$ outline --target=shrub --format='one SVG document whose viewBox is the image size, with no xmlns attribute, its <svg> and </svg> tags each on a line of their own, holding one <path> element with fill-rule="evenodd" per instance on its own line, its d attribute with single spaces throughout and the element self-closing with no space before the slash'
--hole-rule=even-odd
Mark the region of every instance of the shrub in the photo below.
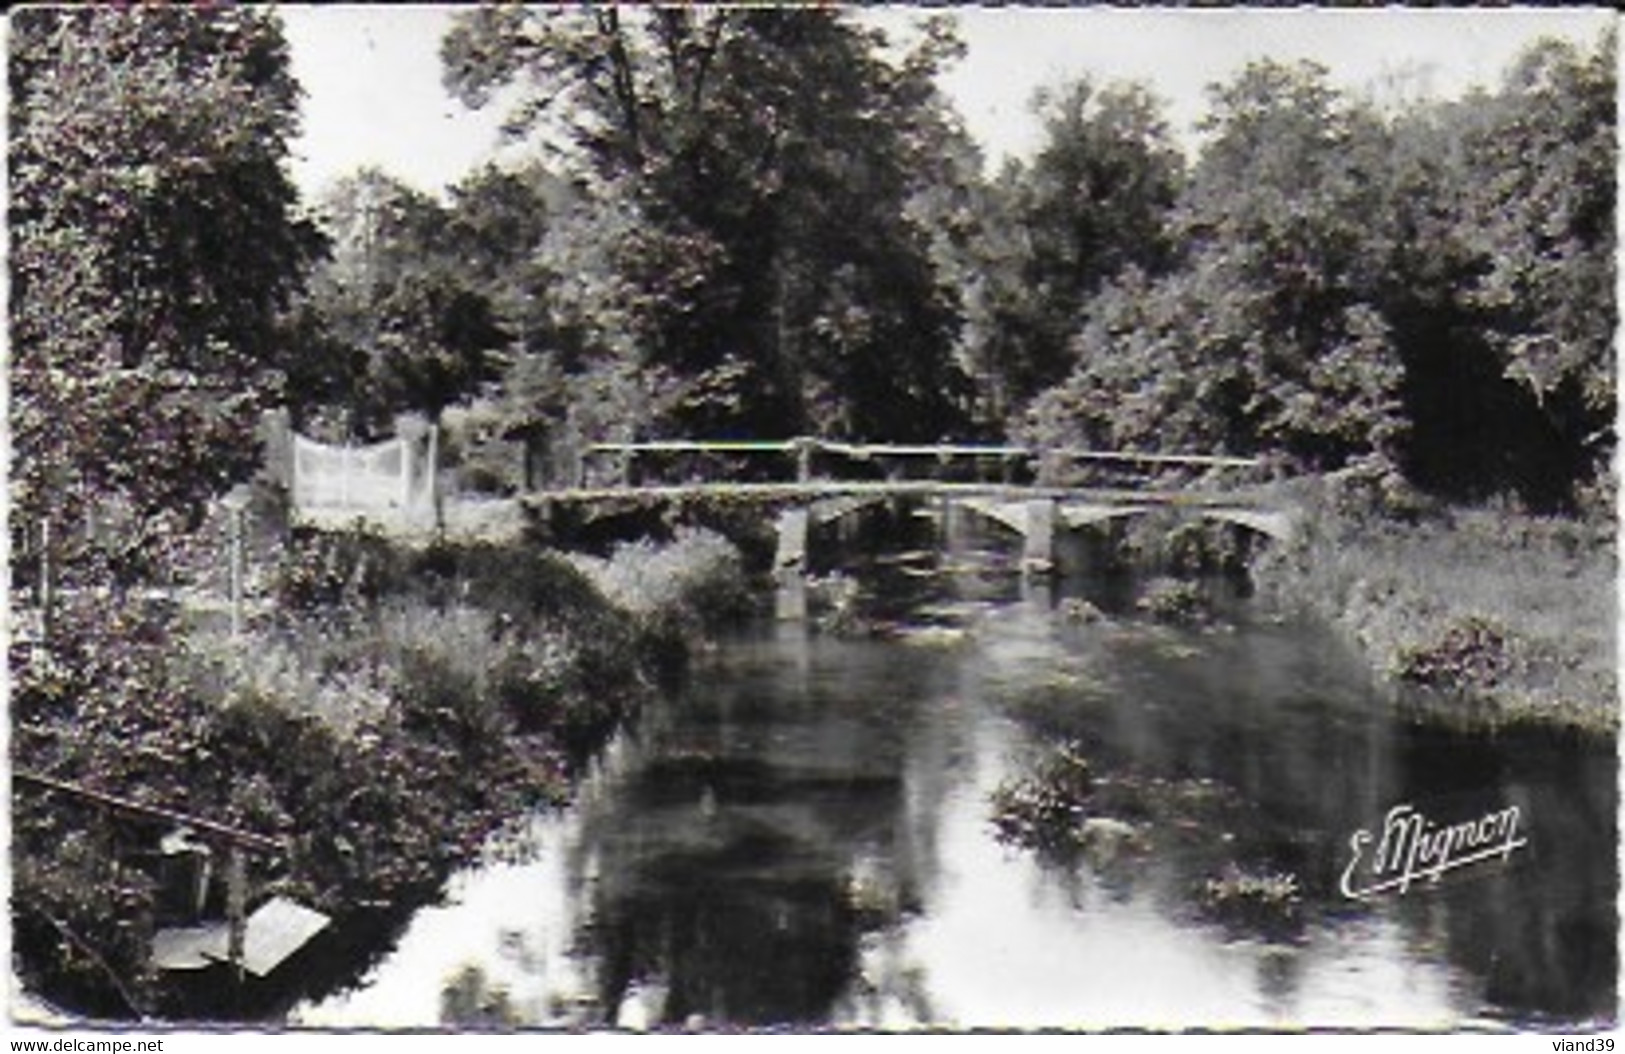
<svg viewBox="0 0 1625 1054">
<path fill-rule="evenodd" d="M 296 533 L 291 536 L 271 577 L 271 594 L 281 612 L 295 615 L 310 614 L 343 606 L 360 606 L 400 588 L 406 571 L 400 550 L 377 533 L 359 528 L 343 533 Z"/>
<path fill-rule="evenodd" d="M 150 877 L 136 869 L 115 867 L 108 857 L 109 830 L 106 825 L 55 830 L 47 852 L 26 843 L 27 825 L 20 822 L 13 832 L 11 887 L 12 936 L 19 963 L 32 984 L 95 1015 L 115 1018 L 151 1012 L 145 983 L 151 980 L 147 959 L 155 890 Z"/>
<path fill-rule="evenodd" d="M 1032 776 L 1004 782 L 991 795 L 994 825 L 999 838 L 1016 844 L 1043 849 L 1073 849 L 1085 812 L 1085 802 L 1093 791 L 1094 783 L 1089 764 L 1074 743 L 1059 747 Z"/>
<path fill-rule="evenodd" d="M 1197 583 L 1162 577 L 1149 581 L 1135 605 L 1158 622 L 1180 625 L 1191 625 L 1202 621 L 1209 615 L 1207 602 Z"/>
<path fill-rule="evenodd" d="M 1432 643 L 1402 647 L 1394 662 L 1393 675 L 1401 681 L 1428 687 L 1455 689 L 1486 688 L 1498 685 L 1515 666 L 1505 629 L 1491 620 L 1475 615 L 1457 617 Z"/>
<path fill-rule="evenodd" d="M 577 682 L 581 658 L 573 637 L 562 633 L 552 633 L 527 643 L 526 647 L 510 652 L 494 674 L 494 690 L 504 709 L 513 718 L 520 733 L 531 733 L 546 731 L 562 722 L 569 696 L 580 691 Z"/>
<path fill-rule="evenodd" d="M 680 528 L 671 542 L 662 544 L 645 540 L 618 545 L 606 561 L 576 554 L 569 559 L 613 605 L 644 618 L 672 618 L 697 627 L 713 627 L 741 612 L 748 603 L 748 588 L 737 548 L 721 536 L 705 530 Z"/>
<path fill-rule="evenodd" d="M 527 626 L 542 618 L 562 616 L 577 619 L 601 617 L 610 605 L 588 577 L 567 559 L 535 548 L 480 542 L 469 544 L 439 543 L 414 556 L 409 565 L 408 591 L 426 599 L 435 606 L 468 604 L 493 613 L 506 621 Z"/>
<path fill-rule="evenodd" d="M 264 629 L 245 642 L 217 633 L 194 632 L 170 661 L 177 688 L 218 709 L 251 700 L 265 700 L 292 716 L 317 720 L 340 738 L 349 738 L 362 724 L 382 717 L 395 697 L 396 671 L 368 649 L 352 625 L 339 620 Z"/>
</svg>

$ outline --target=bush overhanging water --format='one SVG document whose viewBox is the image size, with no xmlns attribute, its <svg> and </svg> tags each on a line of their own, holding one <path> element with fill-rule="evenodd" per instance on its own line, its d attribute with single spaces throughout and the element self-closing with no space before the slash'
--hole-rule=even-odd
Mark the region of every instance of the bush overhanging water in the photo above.
<svg viewBox="0 0 1625 1054">
<path fill-rule="evenodd" d="M 15 760 L 21 767 L 287 840 L 286 858 L 253 862 L 255 901 L 282 892 L 341 919 L 369 910 L 391 911 L 433 896 L 452 867 L 470 858 L 494 829 L 534 806 L 566 797 L 570 772 L 680 666 L 690 640 L 744 596 L 738 561 L 724 540 L 696 531 L 667 546 L 629 546 L 600 566 L 540 551 L 475 544 L 410 552 L 363 533 L 295 538 L 267 583 L 275 605 L 236 640 L 207 618 L 184 618 L 114 594 L 69 597 L 57 614 L 49 648 L 21 648 L 12 653 Z M 146 961 L 149 937 L 162 920 L 154 831 L 53 796 L 24 791 L 15 796 L 12 856 L 20 970 L 35 989 L 90 1014 L 121 1016 L 154 1010 L 155 978 Z"/>
</svg>

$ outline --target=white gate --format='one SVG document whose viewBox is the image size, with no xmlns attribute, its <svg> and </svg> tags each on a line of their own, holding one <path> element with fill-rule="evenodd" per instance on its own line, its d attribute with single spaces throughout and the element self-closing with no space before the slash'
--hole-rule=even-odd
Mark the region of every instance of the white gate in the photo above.
<svg viewBox="0 0 1625 1054">
<path fill-rule="evenodd" d="M 343 527 L 359 521 L 388 531 L 432 526 L 435 518 L 435 496 L 434 435 L 431 429 L 426 453 L 419 453 L 414 442 L 402 437 L 363 447 L 324 444 L 296 434 L 292 436 L 292 469 L 290 485 L 293 518 L 296 523 L 319 527 Z"/>
</svg>

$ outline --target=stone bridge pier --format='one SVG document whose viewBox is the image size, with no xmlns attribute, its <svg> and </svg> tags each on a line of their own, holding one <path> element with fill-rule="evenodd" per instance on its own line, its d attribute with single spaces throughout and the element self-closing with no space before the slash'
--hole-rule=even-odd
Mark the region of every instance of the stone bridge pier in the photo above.
<svg viewBox="0 0 1625 1054">
<path fill-rule="evenodd" d="M 1055 569 L 1055 548 L 1059 504 L 1054 498 L 1038 498 L 999 504 L 946 497 L 939 498 L 939 515 L 944 538 L 951 540 L 957 533 L 964 511 L 978 511 L 1016 531 L 1022 538 L 1022 572 L 1049 573 Z M 776 545 L 774 570 L 777 576 L 800 575 L 807 568 L 812 531 L 816 527 L 839 520 L 883 499 L 844 497 L 816 502 L 810 505 L 792 505 L 781 510 L 776 519 Z"/>
<path fill-rule="evenodd" d="M 1282 541 L 1290 536 L 1294 525 L 1288 511 L 1260 509 L 1249 505 L 1218 503 L 1182 505 L 1155 501 L 1107 501 L 1049 495 L 984 496 L 940 494 L 933 498 L 944 541 L 949 547 L 962 533 L 965 515 L 973 514 L 1006 527 L 1021 538 L 1020 568 L 1025 575 L 1044 575 L 1057 571 L 1057 540 L 1067 530 L 1104 525 L 1115 519 L 1142 514 L 1161 508 L 1179 508 L 1183 513 L 1213 522 L 1232 524 Z M 885 498 L 871 495 L 841 495 L 781 508 L 776 520 L 775 574 L 784 580 L 805 574 L 814 528 L 840 520 Z"/>
<path fill-rule="evenodd" d="M 889 500 L 886 494 L 838 494 L 816 500 L 806 504 L 792 504 L 781 509 L 776 519 L 776 547 L 774 567 L 776 573 L 801 572 L 806 570 L 813 529 L 831 524 L 847 522 L 853 514 Z"/>
</svg>

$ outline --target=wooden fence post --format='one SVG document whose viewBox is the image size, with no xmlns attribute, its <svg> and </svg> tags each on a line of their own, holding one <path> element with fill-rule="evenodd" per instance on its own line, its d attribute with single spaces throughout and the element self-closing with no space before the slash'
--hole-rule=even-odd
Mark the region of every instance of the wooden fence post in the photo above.
<svg viewBox="0 0 1625 1054">
<path fill-rule="evenodd" d="M 803 484 L 810 482 L 812 477 L 812 457 L 814 445 L 814 440 L 803 437 L 796 440 L 797 454 L 797 482 Z"/>
<path fill-rule="evenodd" d="M 243 611 L 246 571 L 245 561 L 244 524 L 246 508 L 250 499 L 246 486 L 237 486 L 220 501 L 228 514 L 228 585 L 230 605 L 231 634 L 234 638 L 240 636 L 243 628 Z"/>
<path fill-rule="evenodd" d="M 231 620 L 231 632 L 234 637 L 241 634 L 242 624 L 243 582 L 243 536 L 242 512 L 240 508 L 232 507 L 229 514 L 230 518 L 231 549 L 230 556 Z"/>
<path fill-rule="evenodd" d="M 233 842 L 228 854 L 227 891 L 228 941 L 228 960 L 231 964 L 235 980 L 241 984 L 244 977 L 244 962 L 246 927 L 246 902 L 247 898 L 245 857 L 243 847 Z"/>
<path fill-rule="evenodd" d="M 264 477 L 273 484 L 291 489 L 293 485 L 293 459 L 291 414 L 285 406 L 263 412 L 261 417 L 260 432 L 264 458 L 263 471 Z"/>
</svg>

